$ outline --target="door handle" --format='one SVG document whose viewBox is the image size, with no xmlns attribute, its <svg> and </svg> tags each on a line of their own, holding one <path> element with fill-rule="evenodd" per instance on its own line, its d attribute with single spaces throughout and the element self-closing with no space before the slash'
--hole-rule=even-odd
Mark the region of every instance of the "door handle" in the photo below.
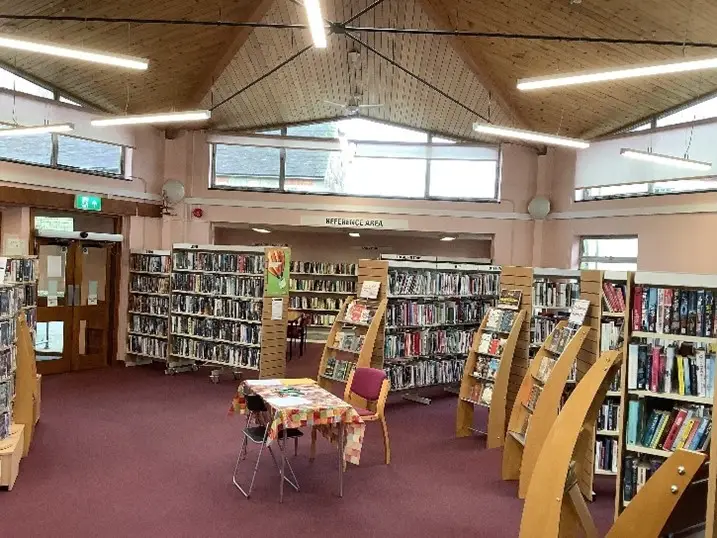
<svg viewBox="0 0 717 538">
<path fill-rule="evenodd" d="M 74 298 L 74 306 L 80 306 L 81 292 L 80 285 L 75 285 L 74 288 L 74 294 L 73 292 Z"/>
<path fill-rule="evenodd" d="M 74 303 L 74 286 L 72 285 L 67 285 L 66 290 L 65 304 L 68 306 L 72 306 Z"/>
</svg>

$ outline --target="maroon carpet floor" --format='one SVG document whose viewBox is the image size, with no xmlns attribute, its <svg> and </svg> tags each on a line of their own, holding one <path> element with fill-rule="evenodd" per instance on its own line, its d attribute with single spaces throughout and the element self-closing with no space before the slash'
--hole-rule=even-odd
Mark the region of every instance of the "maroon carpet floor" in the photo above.
<svg viewBox="0 0 717 538">
<path fill-rule="evenodd" d="M 518 537 L 522 504 L 516 497 L 516 484 L 500 480 L 500 450 L 485 450 L 481 438 L 454 439 L 455 396 L 439 395 L 429 407 L 398 399 L 387 408 L 393 460 L 385 467 L 379 425 L 368 425 L 360 467 L 350 466 L 345 476 L 345 498 L 337 498 L 337 457 L 326 442 L 320 439 L 318 459 L 312 464 L 308 462 L 309 438 L 301 439 L 298 458 L 291 458 L 302 488 L 300 494 L 287 487 L 284 504 L 278 502 L 278 476 L 269 456 L 264 457 L 252 500 L 246 500 L 230 481 L 244 419 L 226 415 L 237 383 L 227 379 L 216 385 L 209 382 L 205 372 L 171 377 L 152 367 L 108 369 L 46 377 L 43 381 L 43 411 L 30 456 L 22 461 L 20 475 L 13 492 L 0 491 L 0 537 L 226 537 L 230 536 L 301 537 Z M 611 522 L 613 506 L 611 480 L 596 483 L 597 496 L 590 509 L 603 534 Z M 290 376 L 316 375 L 316 348 L 290 363 Z M 479 412 L 477 422 L 486 420 Z"/>
</svg>

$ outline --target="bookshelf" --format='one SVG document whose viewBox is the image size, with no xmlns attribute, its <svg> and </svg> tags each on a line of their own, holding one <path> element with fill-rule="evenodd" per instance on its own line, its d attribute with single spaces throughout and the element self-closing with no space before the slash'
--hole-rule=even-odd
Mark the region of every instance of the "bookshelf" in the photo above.
<svg viewBox="0 0 717 538">
<path fill-rule="evenodd" d="M 486 448 L 496 448 L 503 445 L 506 431 L 507 403 L 508 385 L 515 348 L 526 314 L 519 301 L 512 310 L 499 305 L 489 309 L 475 334 L 466 363 L 461 384 L 457 406 L 456 429 L 456 437 L 466 437 L 476 430 L 472 427 L 475 406 L 489 407 L 487 430 L 483 432 L 487 435 Z"/>
<path fill-rule="evenodd" d="M 15 402 L 16 376 L 17 370 L 16 335 L 15 331 L 18 302 L 17 292 L 13 284 L 1 284 L 0 289 L 0 447 L 4 441 L 10 437 L 13 420 L 13 407 Z"/>
<path fill-rule="evenodd" d="M 332 328 L 339 309 L 345 298 L 356 294 L 357 270 L 356 264 L 312 261 L 291 261 L 291 268 L 290 309 L 301 312 L 308 317 L 308 341 L 325 343 L 328 331 Z"/>
<path fill-rule="evenodd" d="M 170 338 L 170 360 L 186 361 L 194 365 L 218 366 L 237 372 L 241 370 L 257 371 L 259 378 L 278 377 L 284 375 L 288 305 L 290 249 L 280 247 L 233 246 L 174 244 L 172 252 Z"/>
<path fill-rule="evenodd" d="M 170 300 L 171 250 L 131 250 L 129 258 L 129 290 L 127 324 L 127 366 L 133 366 L 149 364 L 155 361 L 167 363 L 167 373 L 173 373 L 188 365 L 179 361 L 171 360 L 167 361 L 169 342 Z"/>
<path fill-rule="evenodd" d="M 37 301 L 39 270 L 39 257 L 32 255 L 26 256 L 11 256 L 7 257 L 6 269 L 4 280 L 4 284 L 14 285 L 17 291 L 18 311 L 23 313 L 32 338 L 34 343 L 37 326 Z"/>
<path fill-rule="evenodd" d="M 645 272 L 637 271 L 634 276 L 629 312 L 627 361 L 622 370 L 619 449 L 620 453 L 617 477 L 616 518 L 644 487 L 657 476 L 665 461 L 681 448 L 698 452 L 711 452 L 710 459 L 717 456 L 712 425 L 717 337 L 715 330 L 715 297 L 717 293 L 717 276 Z M 707 492 L 707 509 L 704 515 L 698 507 L 700 503 L 690 503 L 695 521 L 706 521 L 706 536 L 713 536 L 715 529 L 715 490 L 717 486 L 717 469 L 710 464 Z"/>
<path fill-rule="evenodd" d="M 387 305 L 383 346 L 377 346 L 376 364 L 385 369 L 390 380 L 392 392 L 403 392 L 404 398 L 425 404 L 431 400 L 417 393 L 423 388 L 454 385 L 461 382 L 467 358 L 475 331 L 479 327 L 488 307 L 495 304 L 499 291 L 500 267 L 466 261 L 452 262 L 437 257 L 421 256 L 385 256 L 383 261 L 386 268 Z"/>
</svg>

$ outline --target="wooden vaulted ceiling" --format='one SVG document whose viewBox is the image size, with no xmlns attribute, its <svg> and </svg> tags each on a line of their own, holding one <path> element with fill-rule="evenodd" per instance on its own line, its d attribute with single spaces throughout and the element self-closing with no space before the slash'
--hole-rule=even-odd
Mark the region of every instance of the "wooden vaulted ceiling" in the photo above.
<svg viewBox="0 0 717 538">
<path fill-rule="evenodd" d="M 514 89 L 517 78 L 561 72 L 715 54 L 710 48 L 469 37 L 463 38 L 385 33 L 357 32 L 356 37 L 465 106 L 460 106 L 342 34 L 330 36 L 327 50 L 313 49 L 214 110 L 212 124 L 219 129 L 242 129 L 340 116 L 342 112 L 323 101 L 345 102 L 356 93 L 364 104 L 384 104 L 382 108 L 368 109 L 363 115 L 455 136 L 472 137 L 471 127 L 478 114 L 498 123 L 575 136 L 595 136 L 717 90 L 716 71 L 525 93 Z M 98 17 L 216 21 L 221 20 L 304 24 L 304 8 L 295 0 L 57 0 L 0 0 L 0 32 L 150 58 L 148 72 L 132 72 L 0 49 L 0 61 L 110 112 L 137 112 L 215 106 L 311 43 L 307 30 L 74 21 L 7 19 L 2 15 Z M 717 3 L 710 0 L 429 0 L 386 0 L 350 24 L 369 27 L 453 29 L 516 34 L 555 35 L 623 39 L 717 42 L 710 22 L 717 19 Z M 369 0 L 321 0 L 327 20 L 343 22 L 370 4 Z M 358 51 L 357 60 L 349 52 Z"/>
</svg>

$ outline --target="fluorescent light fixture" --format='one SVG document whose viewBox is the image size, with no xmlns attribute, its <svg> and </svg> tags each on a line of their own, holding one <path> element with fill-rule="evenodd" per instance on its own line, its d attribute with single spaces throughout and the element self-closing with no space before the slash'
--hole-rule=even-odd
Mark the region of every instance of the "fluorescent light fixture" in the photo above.
<svg viewBox="0 0 717 538">
<path fill-rule="evenodd" d="M 591 70 L 539 77 L 518 79 L 517 88 L 524 91 L 556 87 L 625 79 L 666 74 L 670 74 L 717 68 L 717 57 L 700 59 L 662 62 L 650 64 L 645 64 L 609 69 Z"/>
<path fill-rule="evenodd" d="M 55 133 L 71 131 L 74 129 L 74 124 L 70 123 L 65 123 L 61 124 L 44 125 L 34 126 L 21 126 L 6 128 L 0 128 L 0 137 L 26 136 L 47 133 Z"/>
<path fill-rule="evenodd" d="M 252 228 L 252 230 L 258 233 L 266 234 L 271 233 L 271 231 L 267 229 L 261 228 Z"/>
<path fill-rule="evenodd" d="M 590 146 L 588 141 L 557 136 L 531 131 L 502 127 L 476 122 L 473 127 L 476 132 L 504 138 L 514 139 L 540 143 L 548 145 L 571 147 L 572 148 L 584 149 Z"/>
<path fill-rule="evenodd" d="M 120 116 L 93 120 L 89 123 L 93 126 L 99 127 L 108 126 L 147 124 L 159 124 L 183 122 L 200 121 L 211 119 L 211 111 L 207 110 L 193 110 L 195 111 L 174 112 L 166 113 L 136 115 Z"/>
<path fill-rule="evenodd" d="M 353 238 L 358 238 L 360 237 L 360 233 L 356 232 L 349 232 L 349 236 Z"/>
<path fill-rule="evenodd" d="M 320 0 L 304 0 L 304 4 L 306 9 L 309 27 L 315 48 L 326 48 L 327 46 L 326 32 L 321 10 Z"/>
<path fill-rule="evenodd" d="M 11 49 L 79 60 L 89 62 L 138 70 L 147 70 L 149 61 L 145 59 L 126 56 L 63 46 L 18 38 L 5 35 L 0 35 L 0 48 L 7 48 Z"/>
<path fill-rule="evenodd" d="M 620 154 L 625 157 L 654 163 L 688 169 L 704 171 L 709 171 L 712 167 L 712 163 L 692 160 L 685 158 L 654 153 L 626 148 L 622 148 Z"/>
<path fill-rule="evenodd" d="M 452 236 L 445 236 L 441 238 L 440 241 L 449 242 L 454 241 L 456 238 Z"/>
</svg>

